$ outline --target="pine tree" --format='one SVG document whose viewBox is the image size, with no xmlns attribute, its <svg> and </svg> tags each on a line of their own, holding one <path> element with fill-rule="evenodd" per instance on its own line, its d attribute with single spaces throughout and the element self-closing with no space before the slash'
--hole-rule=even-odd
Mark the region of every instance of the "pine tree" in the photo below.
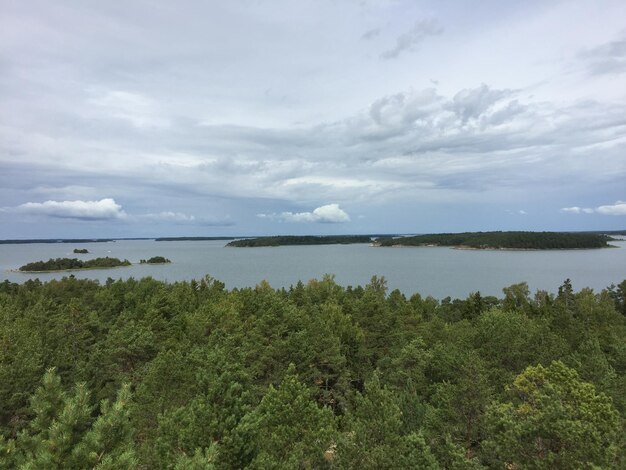
<svg viewBox="0 0 626 470">
<path fill-rule="evenodd" d="M 401 412 L 393 394 L 386 387 L 381 387 L 377 372 L 366 382 L 364 395 L 357 394 L 354 407 L 346 416 L 345 429 L 337 447 L 337 467 L 343 469 L 351 469 L 355 468 L 371 470 L 380 469 L 435 469 L 439 467 L 420 433 L 402 434 L 402 425 Z"/>
<path fill-rule="evenodd" d="M 64 392 L 55 369 L 49 369 L 44 376 L 42 384 L 32 397 L 30 410 L 35 415 L 28 427 L 14 440 L 0 442 L 0 468 L 18 468 L 22 470 L 91 469 L 103 470 L 124 468 L 129 469 L 136 468 L 137 462 L 134 456 L 131 431 L 128 416 L 128 402 L 130 398 L 130 389 L 128 385 L 122 387 L 114 404 L 110 406 L 106 401 L 102 403 L 99 416 L 92 422 L 92 407 L 89 402 L 89 392 L 84 384 L 78 384 L 71 394 Z"/>
<path fill-rule="evenodd" d="M 326 467 L 330 464 L 325 458 L 325 452 L 330 449 L 335 439 L 336 433 L 335 421 L 332 412 L 329 408 L 321 408 L 311 399 L 309 389 L 299 381 L 295 371 L 295 366 L 291 363 L 279 389 L 271 386 L 257 408 L 243 418 L 238 428 L 239 434 L 247 445 L 245 450 L 251 458 L 248 467 L 254 469 L 317 469 Z"/>
</svg>

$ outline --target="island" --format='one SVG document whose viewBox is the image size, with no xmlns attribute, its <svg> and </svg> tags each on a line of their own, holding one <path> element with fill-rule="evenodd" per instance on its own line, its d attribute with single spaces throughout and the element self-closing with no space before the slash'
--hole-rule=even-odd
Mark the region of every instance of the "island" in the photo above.
<svg viewBox="0 0 626 470">
<path fill-rule="evenodd" d="M 448 246 L 463 249 L 540 250 L 605 248 L 612 247 L 608 242 L 614 239 L 606 234 L 575 232 L 540 232 L 518 231 L 496 231 L 492 232 L 474 232 L 430 234 L 392 238 L 378 239 L 374 242 L 374 246 L 384 247 L 399 246 Z"/>
<path fill-rule="evenodd" d="M 43 243 L 47 244 L 56 243 L 101 243 L 112 242 L 116 240 L 111 238 L 103 239 L 93 238 L 95 239 L 6 239 L 0 240 L 0 244 L 38 244 Z"/>
<path fill-rule="evenodd" d="M 43 272 L 66 271 L 93 269 L 102 269 L 126 266 L 132 265 L 128 260 L 121 260 L 117 258 L 105 257 L 83 261 L 75 258 L 62 258 L 50 259 L 46 261 L 31 262 L 19 268 L 19 272 Z"/>
<path fill-rule="evenodd" d="M 231 241 L 225 246 L 230 247 L 273 247 L 289 245 L 315 245 L 346 244 L 371 243 L 372 237 L 368 235 L 334 235 L 332 236 L 274 236 L 242 239 Z"/>
<path fill-rule="evenodd" d="M 142 259 L 140 260 L 140 264 L 164 264 L 171 263 L 171 260 L 168 259 L 162 256 L 155 256 L 148 259 L 149 260 Z"/>
<path fill-rule="evenodd" d="M 87 254 L 90 252 L 86 249 L 74 249 L 73 252 L 75 254 Z"/>
<path fill-rule="evenodd" d="M 208 241 L 233 240 L 237 237 L 228 236 L 230 237 L 215 236 L 217 237 L 162 237 L 156 238 L 153 240 L 159 242 L 166 241 Z"/>
</svg>

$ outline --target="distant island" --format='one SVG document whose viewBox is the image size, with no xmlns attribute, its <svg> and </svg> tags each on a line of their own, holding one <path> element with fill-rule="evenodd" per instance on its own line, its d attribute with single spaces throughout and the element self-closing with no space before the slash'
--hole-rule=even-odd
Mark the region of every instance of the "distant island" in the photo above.
<svg viewBox="0 0 626 470">
<path fill-rule="evenodd" d="M 507 232 L 495 231 L 497 232 L 473 232 L 432 234 L 395 238 L 376 239 L 375 246 L 385 247 L 398 246 L 449 246 L 464 249 L 498 249 L 531 250 L 578 249 L 603 248 L 612 247 L 607 243 L 614 239 L 609 236 L 600 233 L 540 232 L 511 231 Z"/>
<path fill-rule="evenodd" d="M 235 240 L 237 237 L 229 237 L 161 237 L 153 239 L 156 241 L 209 241 L 214 240 L 212 241 L 219 240 Z"/>
<path fill-rule="evenodd" d="M 147 260 L 143 259 L 140 260 L 140 264 L 164 264 L 171 263 L 171 260 L 168 259 L 162 256 L 154 256 L 156 257 L 152 257 Z"/>
<path fill-rule="evenodd" d="M 0 244 L 36 244 L 43 243 L 47 244 L 58 243 L 93 243 L 97 242 L 99 243 L 112 242 L 118 239 L 106 238 L 96 238 L 94 239 L 8 239 L 0 240 Z"/>
<path fill-rule="evenodd" d="M 19 272 L 43 272 L 64 271 L 108 268 L 128 266 L 132 264 L 127 260 L 121 260 L 117 258 L 105 257 L 83 261 L 75 258 L 62 258 L 50 259 L 47 261 L 40 261 L 29 263 L 19 268 Z"/>
<path fill-rule="evenodd" d="M 73 252 L 75 254 L 87 254 L 90 252 L 86 249 L 74 249 Z"/>
<path fill-rule="evenodd" d="M 236 240 L 232 241 L 225 246 L 229 247 L 273 247 L 289 245 L 314 245 L 345 244 L 370 243 L 372 238 L 368 235 L 336 235 L 332 236 L 276 236 L 251 238 Z"/>
</svg>

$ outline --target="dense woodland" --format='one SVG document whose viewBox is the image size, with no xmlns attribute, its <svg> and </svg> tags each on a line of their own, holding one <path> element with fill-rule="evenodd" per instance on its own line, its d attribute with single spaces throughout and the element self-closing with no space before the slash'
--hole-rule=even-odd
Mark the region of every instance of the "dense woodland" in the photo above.
<svg viewBox="0 0 626 470">
<path fill-rule="evenodd" d="M 370 243 L 372 238 L 368 235 L 338 235 L 336 236 L 275 236 L 241 239 L 233 241 L 225 245 L 231 247 L 264 247 L 290 245 L 315 245 L 338 244 Z"/>
<path fill-rule="evenodd" d="M 132 264 L 127 260 L 121 260 L 117 258 L 109 257 L 101 257 L 83 261 L 76 258 L 62 258 L 50 259 L 47 261 L 40 261 L 28 263 L 19 268 L 20 271 L 31 272 L 53 271 L 81 269 L 109 268 L 124 266 L 129 266 Z"/>
<path fill-rule="evenodd" d="M 530 293 L 525 282 L 505 288 L 501 299 L 473 293 L 465 299 L 436 299 L 387 291 L 385 279 L 374 277 L 367 286 L 343 288 L 329 276 L 276 291 L 264 281 L 254 288 L 226 290 L 223 283 L 208 277 L 199 281 L 166 283 L 151 279 L 99 282 L 68 277 L 60 281 L 0 284 L 0 468 L 44 469 L 324 469 L 483 469 L 532 469 L 625 468 L 626 366 L 626 281 L 597 293 L 585 288 L 576 292 L 568 280 L 553 294 L 543 291 Z"/>
<path fill-rule="evenodd" d="M 519 231 L 501 232 L 475 232 L 434 234 L 395 238 L 383 238 L 376 241 L 378 246 L 419 246 L 428 245 L 466 247 L 480 249 L 566 249 L 599 248 L 610 247 L 608 243 L 612 238 L 604 234 L 575 232 L 527 232 Z"/>
</svg>

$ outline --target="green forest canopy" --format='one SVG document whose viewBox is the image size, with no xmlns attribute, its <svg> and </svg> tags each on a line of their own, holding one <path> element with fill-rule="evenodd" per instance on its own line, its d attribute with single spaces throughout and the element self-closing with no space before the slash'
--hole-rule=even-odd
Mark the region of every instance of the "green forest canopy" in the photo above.
<svg viewBox="0 0 626 470">
<path fill-rule="evenodd" d="M 0 282 L 0 468 L 162 468 L 166 469 L 209 468 L 368 468 L 484 469 L 625 468 L 626 366 L 626 281 L 596 293 L 587 287 L 576 292 L 568 279 L 554 295 L 542 290 L 531 294 L 525 282 L 505 288 L 500 298 L 473 293 L 464 299 L 437 299 L 388 291 L 385 279 L 374 277 L 367 286 L 341 287 L 331 276 L 275 290 L 265 281 L 252 288 L 226 290 L 224 284 L 208 276 L 198 281 L 167 283 L 148 278 L 100 282 L 69 277 L 48 282 Z"/>
<path fill-rule="evenodd" d="M 497 231 L 495 232 L 476 232 L 454 233 L 432 234 L 393 238 L 381 238 L 376 241 L 376 246 L 424 246 L 428 245 L 464 247 L 480 249 L 563 249 L 602 248 L 609 247 L 608 241 L 613 240 L 610 236 L 596 233 L 568 232 L 531 232 L 517 231 L 503 232 Z"/>
</svg>

